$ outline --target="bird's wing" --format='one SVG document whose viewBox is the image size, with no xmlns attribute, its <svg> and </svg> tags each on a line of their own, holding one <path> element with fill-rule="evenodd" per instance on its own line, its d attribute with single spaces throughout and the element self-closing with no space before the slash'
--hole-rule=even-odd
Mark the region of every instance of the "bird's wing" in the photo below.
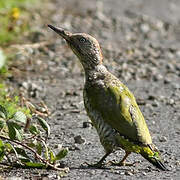
<svg viewBox="0 0 180 180">
<path fill-rule="evenodd" d="M 147 126 L 143 116 L 139 108 L 133 95 L 128 89 L 125 85 L 121 84 L 114 86 L 110 84 L 108 87 L 100 90 L 97 89 L 92 95 L 91 98 L 95 102 L 92 102 L 95 109 L 100 113 L 104 120 L 108 124 L 122 135 L 130 140 L 137 143 L 150 144 L 152 143 L 151 137 Z"/>
<path fill-rule="evenodd" d="M 115 97 L 113 99 L 115 108 L 114 109 L 113 107 L 115 116 L 114 115 L 113 121 L 111 121 L 107 120 L 108 123 L 111 123 L 111 126 L 124 135 L 136 142 L 141 142 L 147 144 L 153 143 L 152 142 L 151 137 L 149 133 L 149 131 L 144 118 L 136 102 L 134 95 L 130 92 L 128 88 L 122 84 L 119 86 L 114 86 L 110 85 L 108 89 L 107 88 L 109 96 Z"/>
</svg>

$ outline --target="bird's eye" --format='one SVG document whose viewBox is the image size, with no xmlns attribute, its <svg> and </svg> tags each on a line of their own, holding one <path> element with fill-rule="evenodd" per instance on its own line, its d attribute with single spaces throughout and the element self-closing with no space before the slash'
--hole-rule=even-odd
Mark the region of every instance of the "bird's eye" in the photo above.
<svg viewBox="0 0 180 180">
<path fill-rule="evenodd" d="M 81 42 L 85 42 L 86 40 L 84 37 L 80 38 L 79 42 L 80 41 Z"/>
</svg>

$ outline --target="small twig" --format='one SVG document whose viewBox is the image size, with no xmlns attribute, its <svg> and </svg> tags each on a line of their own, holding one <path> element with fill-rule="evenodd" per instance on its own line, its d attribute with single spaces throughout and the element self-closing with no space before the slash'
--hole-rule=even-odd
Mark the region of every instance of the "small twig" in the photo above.
<svg viewBox="0 0 180 180">
<path fill-rule="evenodd" d="M 0 138 L 10 141 L 23 147 L 29 150 L 33 153 L 34 153 L 35 156 L 41 161 L 45 164 L 53 169 L 63 171 L 67 171 L 70 169 L 68 168 L 58 168 L 53 165 L 46 160 L 41 156 L 32 148 L 26 145 L 27 144 L 23 144 L 20 142 L 15 140 L 11 140 L 10 138 L 0 135 Z"/>
<path fill-rule="evenodd" d="M 45 101 L 41 101 L 41 105 L 45 108 L 47 115 L 50 115 L 51 114 L 48 108 L 44 102 Z"/>
<path fill-rule="evenodd" d="M 37 134 L 30 136 L 26 138 L 26 140 L 31 139 L 37 138 L 35 137 L 39 135 Z"/>
<path fill-rule="evenodd" d="M 31 112 L 38 115 L 42 117 L 46 117 L 50 115 L 50 113 L 47 107 L 43 101 L 41 101 L 41 105 L 45 108 L 45 113 L 43 112 L 41 112 L 38 110 L 37 109 L 31 102 L 24 97 L 23 98 L 22 94 L 20 94 L 21 98 L 21 106 L 22 108 L 25 104 L 26 108 L 30 109 Z"/>
<path fill-rule="evenodd" d="M 31 123 L 31 118 L 27 117 L 27 119 L 24 129 L 25 133 L 29 128 Z"/>
<path fill-rule="evenodd" d="M 47 117 L 48 115 L 44 113 L 37 110 L 35 110 L 34 113 L 42 117 Z"/>
</svg>

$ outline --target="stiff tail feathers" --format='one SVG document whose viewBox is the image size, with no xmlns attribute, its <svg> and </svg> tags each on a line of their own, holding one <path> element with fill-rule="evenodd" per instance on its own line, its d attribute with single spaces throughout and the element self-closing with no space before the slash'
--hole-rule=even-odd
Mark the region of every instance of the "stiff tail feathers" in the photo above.
<svg viewBox="0 0 180 180">
<path fill-rule="evenodd" d="M 156 157 L 152 157 L 144 156 L 142 153 L 142 156 L 152 164 L 159 169 L 160 169 L 164 171 L 168 171 L 168 170 L 164 164 L 163 163 L 161 159 L 157 159 Z"/>
<path fill-rule="evenodd" d="M 164 171 L 168 171 L 167 167 L 165 166 L 159 154 L 159 151 L 155 148 L 152 149 L 152 147 L 146 147 L 141 153 L 142 156 L 152 164 L 159 169 Z"/>
</svg>

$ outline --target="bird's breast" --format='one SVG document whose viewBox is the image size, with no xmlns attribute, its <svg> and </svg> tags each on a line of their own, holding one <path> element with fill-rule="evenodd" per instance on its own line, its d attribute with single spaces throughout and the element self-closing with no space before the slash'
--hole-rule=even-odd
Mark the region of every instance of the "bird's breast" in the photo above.
<svg viewBox="0 0 180 180">
<path fill-rule="evenodd" d="M 89 116 L 94 126 L 95 127 L 100 138 L 100 140 L 105 149 L 110 148 L 114 148 L 116 146 L 115 137 L 117 133 L 110 125 L 105 122 L 101 114 L 101 113 L 96 110 L 91 102 L 91 100 L 89 96 L 88 95 L 86 90 L 84 90 L 84 102 L 85 108 L 87 112 L 88 116 Z"/>
</svg>

